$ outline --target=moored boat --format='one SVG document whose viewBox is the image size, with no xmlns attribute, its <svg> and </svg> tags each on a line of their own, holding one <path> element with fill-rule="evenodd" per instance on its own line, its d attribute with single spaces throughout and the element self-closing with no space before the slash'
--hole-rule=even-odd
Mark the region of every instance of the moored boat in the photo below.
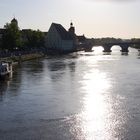
<svg viewBox="0 0 140 140">
<path fill-rule="evenodd" d="M 12 63 L 11 62 L 7 62 L 4 61 L 0 62 L 0 79 L 5 79 L 5 78 L 10 76 L 12 72 Z"/>
</svg>

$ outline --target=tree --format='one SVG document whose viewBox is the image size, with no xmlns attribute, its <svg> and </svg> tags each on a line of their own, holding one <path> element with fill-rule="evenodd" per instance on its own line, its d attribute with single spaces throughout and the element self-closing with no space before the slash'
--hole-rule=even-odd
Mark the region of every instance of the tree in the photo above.
<svg viewBox="0 0 140 140">
<path fill-rule="evenodd" d="M 140 38 L 133 38 L 130 40 L 134 43 L 135 43 L 137 44 L 132 44 L 131 47 L 138 49 L 140 49 Z"/>
<path fill-rule="evenodd" d="M 2 48 L 2 39 L 0 37 L 0 51 Z"/>
<path fill-rule="evenodd" d="M 24 46 L 26 46 L 27 48 L 27 46 L 31 48 L 37 48 L 35 49 L 42 47 L 44 47 L 44 35 L 41 31 L 37 30 L 38 31 L 30 30 L 25 31 L 27 32 L 22 32 L 22 35 L 24 39 L 23 42 L 24 42 Z"/>
<path fill-rule="evenodd" d="M 2 41 L 2 47 L 5 51 L 5 49 L 12 51 L 16 49 L 19 49 L 21 46 L 21 36 L 19 28 L 17 24 L 13 22 L 9 23 L 11 24 L 7 23 L 8 24 L 4 25 L 5 33 L 3 34 Z"/>
</svg>

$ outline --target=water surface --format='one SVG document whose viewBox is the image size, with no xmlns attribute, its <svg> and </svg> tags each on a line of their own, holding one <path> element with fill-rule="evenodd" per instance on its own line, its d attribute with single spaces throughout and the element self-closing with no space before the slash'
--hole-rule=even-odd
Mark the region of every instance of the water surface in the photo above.
<svg viewBox="0 0 140 140">
<path fill-rule="evenodd" d="M 137 50 L 130 48 L 130 53 L 122 55 L 118 46 L 114 46 L 111 54 L 104 54 L 101 47 L 94 48 L 95 52 L 80 52 L 62 56 L 49 57 L 25 62 L 16 67 L 12 77 L 9 81 L 1 82 L 0 85 L 0 140 L 39 140 L 37 139 L 45 140 L 86 140 L 116 140 L 120 139 L 127 140 L 139 140 L 140 136 L 140 79 L 140 58 Z"/>
</svg>

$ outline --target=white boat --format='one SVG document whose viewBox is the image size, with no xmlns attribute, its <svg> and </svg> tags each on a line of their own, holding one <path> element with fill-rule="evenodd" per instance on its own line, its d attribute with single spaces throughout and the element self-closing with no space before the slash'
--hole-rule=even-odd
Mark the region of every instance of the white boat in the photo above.
<svg viewBox="0 0 140 140">
<path fill-rule="evenodd" d="M 0 61 L 0 79 L 3 79 L 7 77 L 8 75 L 9 77 L 12 72 L 12 63 L 10 62 L 6 62 L 2 61 L 1 63 Z"/>
</svg>

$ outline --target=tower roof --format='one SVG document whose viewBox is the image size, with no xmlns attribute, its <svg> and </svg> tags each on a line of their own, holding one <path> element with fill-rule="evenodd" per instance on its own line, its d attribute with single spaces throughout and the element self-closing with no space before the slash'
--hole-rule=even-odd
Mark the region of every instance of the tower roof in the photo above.
<svg viewBox="0 0 140 140">
<path fill-rule="evenodd" d="M 72 21 L 70 24 L 71 28 L 73 25 Z"/>
<path fill-rule="evenodd" d="M 14 18 L 10 21 L 13 23 L 18 23 L 17 19 Z"/>
</svg>

